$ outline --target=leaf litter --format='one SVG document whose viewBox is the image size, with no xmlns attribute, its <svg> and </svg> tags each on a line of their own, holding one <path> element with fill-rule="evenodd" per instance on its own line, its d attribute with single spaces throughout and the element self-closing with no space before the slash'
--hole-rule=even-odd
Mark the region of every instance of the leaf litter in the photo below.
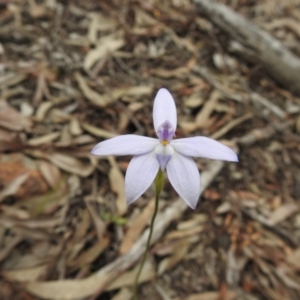
<svg viewBox="0 0 300 300">
<path fill-rule="evenodd" d="M 134 205 L 126 206 L 124 196 L 124 177 L 129 158 L 93 157 L 89 152 L 97 142 L 120 134 L 133 133 L 154 136 L 151 113 L 154 95 L 160 87 L 167 87 L 174 95 L 178 110 L 177 138 L 195 135 L 207 135 L 239 149 L 240 164 L 229 164 L 196 160 L 204 185 L 202 200 L 195 211 L 187 211 L 167 181 L 163 193 L 151 251 L 141 277 L 140 299 L 299 299 L 300 279 L 300 232 L 299 191 L 300 169 L 299 141 L 300 99 L 270 79 L 259 64 L 247 62 L 228 51 L 228 37 L 198 13 L 192 1 L 77 1 L 2 1 L 0 12 L 0 247 L 0 299 L 130 299 L 132 283 L 144 245 L 153 206 L 153 186 Z M 297 1 L 288 1 L 280 8 L 272 1 L 224 1 L 227 5 L 270 33 L 299 56 L 299 8 Z"/>
</svg>

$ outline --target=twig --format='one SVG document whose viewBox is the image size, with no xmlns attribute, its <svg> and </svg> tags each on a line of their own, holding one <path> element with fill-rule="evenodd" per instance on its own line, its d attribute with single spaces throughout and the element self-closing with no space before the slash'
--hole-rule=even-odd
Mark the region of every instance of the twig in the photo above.
<svg viewBox="0 0 300 300">
<path fill-rule="evenodd" d="M 194 2 L 197 6 L 200 13 L 204 14 L 207 18 L 225 32 L 232 38 L 251 50 L 255 55 L 256 61 L 262 65 L 266 69 L 269 74 L 281 84 L 300 96 L 300 59 L 283 46 L 281 42 L 270 35 L 270 34 L 249 21 L 225 5 L 211 0 L 194 0 Z"/>
</svg>

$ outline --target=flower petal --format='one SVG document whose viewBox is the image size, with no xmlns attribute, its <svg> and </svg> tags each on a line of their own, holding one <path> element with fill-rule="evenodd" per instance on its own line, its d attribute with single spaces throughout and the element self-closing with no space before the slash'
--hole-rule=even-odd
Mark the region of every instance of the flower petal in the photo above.
<svg viewBox="0 0 300 300">
<path fill-rule="evenodd" d="M 125 179 L 125 190 L 127 205 L 133 202 L 136 200 L 147 190 L 154 180 L 159 168 L 159 163 L 154 152 L 155 151 L 142 155 L 134 156 L 130 162 L 127 169 Z"/>
<path fill-rule="evenodd" d="M 146 153 L 151 151 L 160 143 L 157 139 L 146 137 L 135 135 L 122 135 L 104 141 L 99 143 L 93 148 L 91 152 L 92 154 L 104 156 L 109 155 L 138 155 Z"/>
<path fill-rule="evenodd" d="M 177 123 L 177 115 L 176 106 L 174 100 L 172 96 L 168 90 L 164 88 L 161 88 L 158 92 L 155 98 L 153 108 L 153 118 L 154 126 L 156 133 L 158 130 L 159 126 L 163 124 L 163 122 L 168 121 L 172 124 L 174 130 L 176 131 Z"/>
<path fill-rule="evenodd" d="M 192 138 L 187 138 L 172 140 L 171 144 L 175 150 L 175 151 L 187 156 L 200 157 L 204 158 L 222 160 L 238 162 L 238 158 L 236 154 L 233 150 L 226 146 L 212 139 L 205 137 L 190 137 Z"/>
<path fill-rule="evenodd" d="M 197 167 L 195 163 L 191 157 L 187 157 L 175 152 L 172 156 L 166 167 L 169 180 L 172 185 L 177 192 L 184 201 L 194 210 L 196 206 L 200 195 L 200 175 Z"/>
</svg>

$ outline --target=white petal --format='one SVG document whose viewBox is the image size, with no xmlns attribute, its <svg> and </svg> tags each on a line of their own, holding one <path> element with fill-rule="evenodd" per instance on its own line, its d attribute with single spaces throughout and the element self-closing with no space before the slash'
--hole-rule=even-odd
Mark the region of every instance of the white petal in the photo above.
<svg viewBox="0 0 300 300">
<path fill-rule="evenodd" d="M 171 144 L 175 150 L 175 151 L 187 156 L 199 157 L 211 159 L 231 161 L 238 162 L 238 158 L 236 154 L 233 150 L 226 146 L 212 139 L 205 137 L 190 137 L 192 138 L 187 138 L 172 140 Z"/>
<path fill-rule="evenodd" d="M 155 131 L 157 132 L 160 125 L 167 120 L 171 123 L 174 129 L 175 130 L 176 130 L 177 124 L 177 115 L 176 106 L 174 100 L 172 96 L 168 90 L 164 88 L 161 88 L 158 92 L 155 98 L 153 108 L 153 119 Z"/>
<path fill-rule="evenodd" d="M 134 156 L 130 162 L 127 169 L 125 179 L 125 188 L 126 200 L 129 205 L 131 203 L 140 197 L 149 187 L 153 182 L 157 174 L 159 167 L 159 163 L 154 152 L 155 151 L 142 155 Z"/>
<path fill-rule="evenodd" d="M 160 142 L 156 139 L 142 136 L 134 135 L 122 135 L 104 141 L 99 143 L 93 148 L 91 152 L 92 154 L 104 156 L 109 155 L 137 155 L 146 153 L 152 151 Z"/>
<path fill-rule="evenodd" d="M 200 197 L 200 175 L 197 167 L 195 163 L 192 158 L 184 156 L 180 154 L 175 152 L 172 156 L 166 167 L 169 180 L 172 185 L 177 192 L 184 201 L 194 210 Z"/>
</svg>

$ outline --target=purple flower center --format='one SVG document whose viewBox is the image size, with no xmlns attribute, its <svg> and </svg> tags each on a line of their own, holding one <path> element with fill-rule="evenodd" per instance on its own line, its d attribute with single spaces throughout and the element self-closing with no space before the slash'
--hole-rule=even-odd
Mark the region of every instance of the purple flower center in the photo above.
<svg viewBox="0 0 300 300">
<path fill-rule="evenodd" d="M 163 144 L 165 146 L 170 143 L 175 133 L 175 131 L 171 123 L 167 120 L 161 124 L 158 128 L 157 133 L 157 135 L 162 145 Z"/>
</svg>

